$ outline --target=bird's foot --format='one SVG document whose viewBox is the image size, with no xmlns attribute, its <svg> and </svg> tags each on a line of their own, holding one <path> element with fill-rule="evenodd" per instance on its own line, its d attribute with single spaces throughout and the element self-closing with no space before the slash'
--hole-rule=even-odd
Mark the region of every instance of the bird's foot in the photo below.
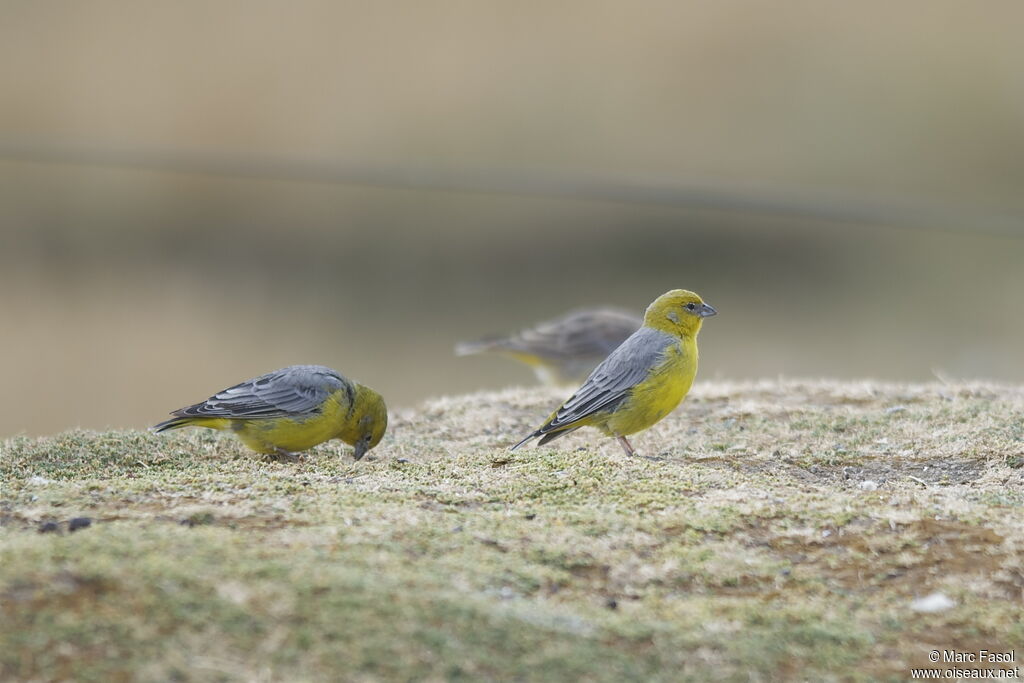
<svg viewBox="0 0 1024 683">
<path fill-rule="evenodd" d="M 626 438 L 625 436 L 618 436 L 617 439 L 620 444 L 628 456 L 635 456 L 636 454 L 634 449 Z"/>
<path fill-rule="evenodd" d="M 268 455 L 270 460 L 278 462 L 297 462 L 301 459 L 299 454 L 291 452 L 281 448 L 277 448 L 274 452 Z"/>
</svg>

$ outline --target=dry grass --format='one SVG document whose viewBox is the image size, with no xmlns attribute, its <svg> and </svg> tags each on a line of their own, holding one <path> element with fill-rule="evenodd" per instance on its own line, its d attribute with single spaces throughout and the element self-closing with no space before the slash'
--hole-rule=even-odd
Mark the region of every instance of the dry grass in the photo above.
<svg viewBox="0 0 1024 683">
<path fill-rule="evenodd" d="M 616 445 L 583 433 L 542 448 L 508 453 L 505 447 L 545 415 L 559 396 L 532 389 L 440 399 L 395 418 L 390 435 L 366 462 L 354 463 L 342 446 L 319 447 L 295 464 L 264 462 L 232 441 L 200 430 L 165 438 L 137 432 L 70 432 L 48 439 L 14 439 L 2 443 L 0 521 L 0 678 L 34 680 L 669 680 L 906 679 L 932 649 L 1008 650 L 1024 641 L 1024 389 L 989 385 L 893 385 L 820 382 L 701 384 L 682 409 L 633 443 L 654 460 L 624 457 Z M 957 603 L 951 610 L 928 614 L 911 611 L 910 602 L 938 590 Z M 70 533 L 69 520 L 85 515 L 93 524 Z"/>
</svg>

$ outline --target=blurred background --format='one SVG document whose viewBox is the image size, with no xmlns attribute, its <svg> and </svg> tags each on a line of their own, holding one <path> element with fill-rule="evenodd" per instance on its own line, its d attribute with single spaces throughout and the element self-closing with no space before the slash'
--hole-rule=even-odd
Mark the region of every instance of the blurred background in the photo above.
<svg viewBox="0 0 1024 683">
<path fill-rule="evenodd" d="M 611 304 L 638 311 L 669 287 L 693 288 L 721 311 L 702 332 L 702 379 L 796 376 L 914 380 L 979 378 L 1024 382 L 1024 42 L 1024 5 L 1014 0 L 975 3 L 935 0 L 836 2 L 422 2 L 92 2 L 12 0 L 0 4 L 0 364 L 0 435 L 51 433 L 74 427 L 143 427 L 226 386 L 290 363 L 323 362 L 382 391 L 393 406 L 411 406 L 428 396 L 535 382 L 529 369 L 495 357 L 454 358 L 455 341 L 522 328 L 580 305 Z"/>
</svg>

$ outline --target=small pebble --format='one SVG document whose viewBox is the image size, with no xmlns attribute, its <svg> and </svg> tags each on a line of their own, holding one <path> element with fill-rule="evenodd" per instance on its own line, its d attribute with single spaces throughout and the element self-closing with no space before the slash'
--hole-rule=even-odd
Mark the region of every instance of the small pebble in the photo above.
<svg viewBox="0 0 1024 683">
<path fill-rule="evenodd" d="M 866 491 L 874 491 L 878 489 L 878 485 L 875 481 L 871 480 L 863 480 L 858 486 L 859 489 Z"/>
<path fill-rule="evenodd" d="M 38 529 L 39 533 L 53 533 L 59 531 L 59 525 L 55 522 L 50 521 L 43 524 Z"/>
<path fill-rule="evenodd" d="M 91 526 L 92 522 L 91 518 L 87 517 L 78 517 L 70 520 L 68 527 L 69 531 L 72 532 Z"/>
<path fill-rule="evenodd" d="M 608 598 L 605 603 L 606 608 L 613 610 L 616 610 L 618 605 L 617 600 L 613 598 Z"/>
<path fill-rule="evenodd" d="M 925 613 L 936 613 L 948 610 L 956 606 L 956 602 L 941 592 L 936 592 L 914 601 L 910 604 L 910 608 L 915 611 Z"/>
</svg>

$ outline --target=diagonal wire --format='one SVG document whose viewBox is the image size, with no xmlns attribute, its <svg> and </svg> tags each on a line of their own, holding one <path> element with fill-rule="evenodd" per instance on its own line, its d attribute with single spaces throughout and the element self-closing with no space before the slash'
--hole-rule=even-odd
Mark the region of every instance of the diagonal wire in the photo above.
<svg viewBox="0 0 1024 683">
<path fill-rule="evenodd" d="M 899 203 L 875 203 L 834 194 L 739 190 L 681 184 L 662 177 L 493 167 L 485 168 L 435 166 L 350 164 L 335 161 L 252 155 L 233 155 L 163 150 L 123 150 L 31 144 L 0 143 L 0 161 L 111 167 L 243 178 L 364 186 L 381 188 L 570 199 L 761 215 L 829 223 L 883 226 L 1017 238 L 1024 238 L 1024 218 L 1004 213 L 967 211 L 946 205 Z"/>
</svg>

